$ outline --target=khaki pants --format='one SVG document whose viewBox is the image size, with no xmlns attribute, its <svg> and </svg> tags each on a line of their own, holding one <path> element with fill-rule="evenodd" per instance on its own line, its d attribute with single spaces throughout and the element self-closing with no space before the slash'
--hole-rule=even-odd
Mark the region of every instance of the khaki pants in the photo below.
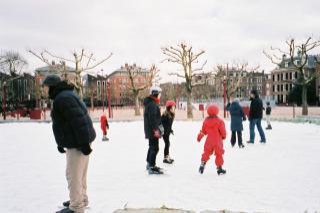
<svg viewBox="0 0 320 213">
<path fill-rule="evenodd" d="M 270 115 L 266 115 L 266 119 L 268 127 L 269 126 L 271 126 L 270 120 L 271 116 Z"/>
<path fill-rule="evenodd" d="M 85 208 L 88 204 L 87 187 L 86 178 L 87 180 L 87 172 L 89 160 L 89 155 L 87 156 L 78 150 L 74 148 L 75 149 L 67 149 L 66 154 L 66 158 L 67 163 L 66 168 L 66 177 L 68 184 L 70 203 L 69 208 L 74 211 L 78 213 L 83 213 Z"/>
</svg>

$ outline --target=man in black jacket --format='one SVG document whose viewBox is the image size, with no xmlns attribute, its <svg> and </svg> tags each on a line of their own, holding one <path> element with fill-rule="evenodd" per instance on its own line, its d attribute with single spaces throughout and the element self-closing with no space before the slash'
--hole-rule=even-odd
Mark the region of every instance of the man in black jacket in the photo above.
<svg viewBox="0 0 320 213">
<path fill-rule="evenodd" d="M 88 197 L 86 192 L 87 186 L 87 171 L 89 159 L 89 155 L 92 151 L 90 144 L 94 141 L 96 134 L 90 116 L 88 115 L 86 107 L 80 99 L 73 91 L 74 87 L 66 82 L 61 80 L 59 76 L 55 75 L 48 75 L 42 84 L 48 88 L 49 98 L 53 100 L 53 107 L 51 113 L 53 133 L 60 153 L 66 153 L 67 162 L 66 169 L 66 177 L 68 184 L 70 200 L 63 203 L 66 208 L 59 211 L 56 213 L 83 213 L 85 208 L 88 204 Z"/>
<path fill-rule="evenodd" d="M 159 105 L 160 104 L 161 88 L 153 85 L 150 89 L 150 95 L 144 99 L 144 128 L 145 136 L 149 141 L 149 147 L 147 155 L 147 169 L 150 174 L 163 174 L 163 172 L 160 168 L 156 166 L 156 157 L 158 153 L 159 149 L 159 140 L 163 133 L 163 128 L 161 124 L 161 115 Z"/>
<path fill-rule="evenodd" d="M 265 143 L 266 141 L 265 135 L 261 125 L 261 121 L 263 116 L 263 110 L 264 110 L 262 101 L 259 97 L 257 90 L 252 90 L 250 96 L 250 100 L 251 100 L 249 117 L 250 127 L 250 141 L 249 139 L 248 143 L 254 143 L 255 136 L 255 132 L 254 129 L 256 125 L 258 130 L 261 139 L 260 141 L 261 143 Z"/>
</svg>

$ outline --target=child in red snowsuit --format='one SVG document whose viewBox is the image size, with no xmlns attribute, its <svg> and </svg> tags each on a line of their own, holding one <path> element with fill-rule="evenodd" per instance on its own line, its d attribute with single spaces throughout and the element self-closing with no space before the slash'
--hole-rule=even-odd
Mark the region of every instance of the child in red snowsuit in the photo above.
<svg viewBox="0 0 320 213">
<path fill-rule="evenodd" d="M 109 126 L 106 114 L 103 114 L 100 118 L 101 130 L 102 128 L 103 136 L 102 141 L 107 141 L 110 140 L 106 137 L 107 133 L 107 129 L 109 129 Z"/>
<path fill-rule="evenodd" d="M 224 152 L 223 145 L 223 141 L 226 137 L 226 131 L 224 121 L 218 117 L 219 108 L 215 105 L 210 105 L 207 109 L 208 117 L 204 120 L 203 124 L 202 129 L 198 135 L 197 140 L 199 143 L 204 136 L 207 135 L 206 141 L 204 147 L 204 151 L 202 155 L 201 164 L 199 170 L 200 173 L 202 174 L 204 170 L 206 162 L 210 159 L 210 156 L 214 153 L 216 157 L 215 162 L 217 167 L 217 171 L 218 175 L 227 173 L 225 172 L 227 171 L 221 168 L 224 162 L 223 157 Z"/>
</svg>

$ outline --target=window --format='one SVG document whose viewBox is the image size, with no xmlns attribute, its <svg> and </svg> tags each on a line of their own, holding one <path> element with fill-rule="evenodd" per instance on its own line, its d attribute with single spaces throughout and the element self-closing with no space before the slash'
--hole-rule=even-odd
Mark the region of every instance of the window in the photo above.
<svg viewBox="0 0 320 213">
<path fill-rule="evenodd" d="M 288 66 L 288 62 L 285 62 L 285 68 L 289 67 Z"/>
</svg>

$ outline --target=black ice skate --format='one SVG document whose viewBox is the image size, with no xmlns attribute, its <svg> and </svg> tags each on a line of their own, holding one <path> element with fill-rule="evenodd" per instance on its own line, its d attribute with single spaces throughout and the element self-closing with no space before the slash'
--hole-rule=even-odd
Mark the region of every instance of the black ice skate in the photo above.
<svg viewBox="0 0 320 213">
<path fill-rule="evenodd" d="M 170 164 L 172 164 L 174 162 L 174 158 L 173 160 L 170 156 L 166 156 L 163 161 L 163 163 Z"/>
<path fill-rule="evenodd" d="M 156 166 L 152 167 L 151 166 L 148 170 L 148 173 L 151 174 L 164 174 L 161 168 Z"/>
<path fill-rule="evenodd" d="M 239 147 L 240 149 L 246 147 L 242 144 L 240 144 Z"/>
<path fill-rule="evenodd" d="M 68 208 L 65 208 L 61 210 L 56 212 L 57 213 L 74 213 L 76 212 Z"/>
<path fill-rule="evenodd" d="M 271 124 L 270 126 L 269 124 L 266 129 L 267 130 L 271 130 L 272 128 Z"/>
<path fill-rule="evenodd" d="M 199 169 L 199 173 L 202 174 L 203 174 L 205 168 L 206 162 L 202 161 L 200 166 Z"/>
<path fill-rule="evenodd" d="M 222 167 L 218 167 L 217 169 L 217 173 L 218 175 L 225 174 L 226 174 L 226 169 L 225 171 Z"/>
</svg>

